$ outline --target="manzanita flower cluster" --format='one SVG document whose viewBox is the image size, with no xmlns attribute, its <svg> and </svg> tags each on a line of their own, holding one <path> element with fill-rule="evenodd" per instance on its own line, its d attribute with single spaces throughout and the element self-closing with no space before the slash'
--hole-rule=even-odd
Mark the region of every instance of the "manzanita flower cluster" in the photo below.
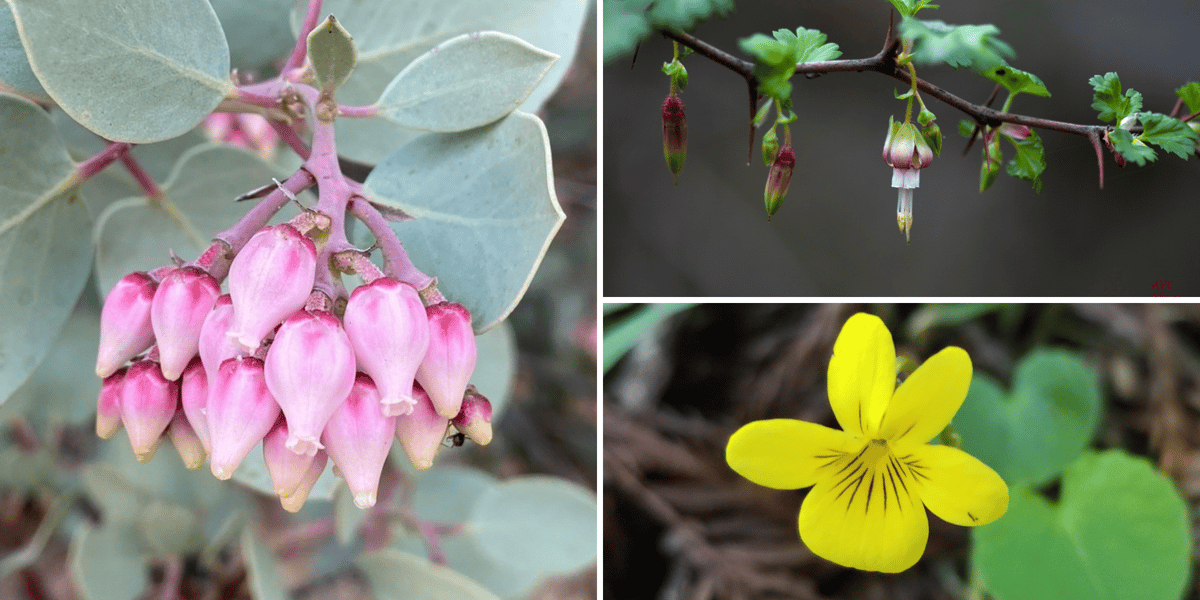
<svg viewBox="0 0 1200 600">
<path fill-rule="evenodd" d="M 104 379 L 98 401 L 97 434 L 108 439 L 124 426 L 138 460 L 150 461 L 164 437 L 170 437 L 189 469 L 201 468 L 207 456 L 214 477 L 227 480 L 260 441 L 277 495 L 288 510 L 298 510 L 330 459 L 338 468 L 362 509 L 374 505 L 381 472 L 394 439 L 398 439 L 416 468 L 429 468 L 451 425 L 482 445 L 491 441 L 490 404 L 468 383 L 477 359 L 470 312 L 460 304 L 446 302 L 432 285 L 420 292 L 412 283 L 385 275 L 359 251 L 340 249 L 322 213 L 308 211 L 288 223 L 260 228 L 236 253 L 220 238 L 196 262 L 128 274 L 115 285 L 103 307 L 96 373 Z M 347 295 L 331 267 L 357 272 L 366 282 Z M 223 295 L 222 275 L 229 260 Z"/>
</svg>

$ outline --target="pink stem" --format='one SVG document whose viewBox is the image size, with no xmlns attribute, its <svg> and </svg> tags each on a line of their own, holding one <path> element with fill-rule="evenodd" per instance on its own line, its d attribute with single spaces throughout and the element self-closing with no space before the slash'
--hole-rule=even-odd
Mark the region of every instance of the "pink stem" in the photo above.
<svg viewBox="0 0 1200 600">
<path fill-rule="evenodd" d="M 76 177 L 83 182 L 97 174 L 117 159 L 121 155 L 127 153 L 133 146 L 133 144 L 120 142 L 111 142 L 104 150 L 80 164 L 76 170 Z"/>
<path fill-rule="evenodd" d="M 322 0 L 309 0 L 308 7 L 303 24 L 300 30 L 294 50 L 281 70 L 284 74 L 303 65 L 307 55 L 307 38 L 309 34 L 316 26 L 322 7 Z"/>
<path fill-rule="evenodd" d="M 339 105 L 338 109 L 339 115 L 352 118 L 363 118 L 376 117 L 380 114 L 378 105 L 358 106 Z"/>
<path fill-rule="evenodd" d="M 125 152 L 120 155 L 120 159 L 128 172 L 132 175 L 139 186 L 151 201 L 156 204 L 160 204 L 164 196 L 162 189 L 142 167 L 135 157 L 130 152 Z"/>
<path fill-rule="evenodd" d="M 280 137 L 301 159 L 306 160 L 311 156 L 311 149 L 307 143 L 301 138 L 293 127 L 280 121 L 272 120 L 268 122 Z"/>
<path fill-rule="evenodd" d="M 419 290 L 426 288 L 435 279 L 421 272 L 412 262 L 395 232 L 381 213 L 362 196 L 355 196 L 351 198 L 349 209 L 351 213 L 361 221 L 375 237 L 384 257 L 383 271 L 389 276 L 412 285 Z M 433 303 L 445 301 L 439 291 Z"/>
<path fill-rule="evenodd" d="M 253 234 L 266 225 L 270 218 L 291 200 L 281 189 L 276 188 L 265 197 L 240 221 L 232 227 L 216 235 L 214 239 L 226 244 L 230 253 L 236 253 L 247 243 Z M 302 167 L 283 183 L 283 187 L 294 195 L 299 193 L 312 186 L 316 181 L 315 177 Z"/>
</svg>

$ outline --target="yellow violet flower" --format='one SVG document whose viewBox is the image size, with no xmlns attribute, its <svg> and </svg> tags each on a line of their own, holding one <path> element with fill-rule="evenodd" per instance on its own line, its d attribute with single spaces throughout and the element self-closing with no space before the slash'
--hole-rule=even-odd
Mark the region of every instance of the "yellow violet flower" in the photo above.
<svg viewBox="0 0 1200 600">
<path fill-rule="evenodd" d="M 725 456 L 731 468 L 754 483 L 776 489 L 796 489 L 812 486 L 801 507 L 798 523 L 801 540 L 817 555 L 841 565 L 864 570 L 894 573 L 908 569 L 921 558 L 929 536 L 926 508 L 945 521 L 965 527 L 986 524 L 998 519 L 1008 507 L 1008 487 L 995 471 L 977 459 L 953 447 L 927 444 L 949 424 L 967 395 L 972 373 L 970 358 L 962 348 L 948 347 L 931 357 L 896 389 L 895 352 L 891 334 L 877 316 L 859 313 L 849 319 L 838 336 L 828 371 L 828 394 L 841 431 L 812 423 L 789 419 L 755 420 L 731 435 Z"/>
</svg>

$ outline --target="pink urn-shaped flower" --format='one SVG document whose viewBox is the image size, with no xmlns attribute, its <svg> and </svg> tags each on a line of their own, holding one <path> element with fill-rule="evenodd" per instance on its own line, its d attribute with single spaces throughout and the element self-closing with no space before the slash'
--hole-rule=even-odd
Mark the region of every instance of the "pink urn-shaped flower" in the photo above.
<svg viewBox="0 0 1200 600">
<path fill-rule="evenodd" d="M 120 400 L 123 388 L 126 368 L 122 368 L 105 378 L 102 382 L 97 403 L 96 432 L 98 436 L 104 439 L 110 439 L 121 428 L 121 417 Z"/>
<path fill-rule="evenodd" d="M 133 363 L 128 369 L 124 377 L 119 401 L 121 417 L 134 452 L 140 462 L 148 462 L 154 456 L 164 432 L 174 416 L 179 403 L 179 393 L 178 384 L 165 379 L 157 362 L 144 359 Z"/>
<path fill-rule="evenodd" d="M 150 347 L 155 340 L 151 320 L 151 307 L 157 283 L 145 272 L 134 272 L 123 277 L 113 288 L 105 301 L 101 316 L 100 340 L 95 374 L 103 378 L 109 376 L 131 359 Z"/>
<path fill-rule="evenodd" d="M 233 322 L 233 309 L 231 297 L 227 294 L 218 297 L 215 303 L 202 324 L 198 347 L 198 353 L 209 380 L 213 380 L 218 369 L 225 360 L 241 355 L 247 354 L 232 336 L 227 335 Z"/>
<path fill-rule="evenodd" d="M 275 423 L 280 413 L 280 407 L 267 387 L 263 362 L 253 357 L 234 357 L 222 363 L 210 385 L 208 402 L 206 408 L 211 450 L 210 464 L 213 475 L 222 480 L 229 479 L 247 455 L 263 438 Z"/>
<path fill-rule="evenodd" d="M 201 269 L 194 267 L 181 267 L 168 272 L 157 287 L 151 307 L 151 321 L 164 377 L 169 380 L 177 380 L 191 359 L 197 355 L 202 326 L 220 293 L 220 286 L 216 279 Z"/>
<path fill-rule="evenodd" d="M 378 485 L 383 466 L 387 459 L 395 433 L 397 417 L 384 416 L 376 387 L 369 377 L 364 374 L 358 374 L 348 398 L 334 412 L 324 430 L 322 437 L 326 452 L 341 472 L 353 494 L 355 504 L 360 508 L 365 509 L 375 505 Z"/>
<path fill-rule="evenodd" d="M 263 447 L 264 459 L 276 493 L 281 498 L 285 498 L 294 494 L 314 461 L 314 457 L 306 454 L 298 454 L 286 448 L 286 442 L 289 436 L 286 420 L 281 417 L 263 439 Z"/>
<path fill-rule="evenodd" d="M 194 358 L 185 369 L 181 378 L 180 390 L 182 411 L 198 437 L 206 454 L 212 451 L 206 409 L 209 393 L 208 378 L 203 365 L 199 358 Z"/>
<path fill-rule="evenodd" d="M 338 319 L 328 312 L 302 310 L 289 317 L 281 326 L 268 352 L 265 363 L 267 385 L 283 410 L 289 429 L 286 445 L 289 450 L 310 456 L 323 447 L 318 440 L 330 416 L 349 394 L 355 378 L 355 353 Z"/>
<path fill-rule="evenodd" d="M 441 448 L 449 427 L 449 421 L 437 413 L 425 391 L 417 383 L 412 391 L 416 401 L 411 412 L 397 419 L 397 437 L 414 467 L 419 470 L 426 470 L 430 468 L 437 453 Z"/>
<path fill-rule="evenodd" d="M 233 260 L 228 277 L 229 290 L 233 306 L 233 318 L 228 335 L 232 337 L 247 351 L 254 351 L 266 336 L 289 315 L 303 308 L 312 289 L 315 277 L 316 259 L 315 245 L 289 224 L 265 227 L 255 234 Z"/>
<path fill-rule="evenodd" d="M 429 326 L 429 346 L 416 374 L 416 379 L 428 394 L 439 414 L 446 418 L 452 418 L 457 415 L 466 389 L 476 364 L 477 350 L 469 312 L 462 304 L 445 302 L 426 307 Z"/>
<path fill-rule="evenodd" d="M 477 391 L 473 386 L 469 386 L 463 399 L 460 412 L 451 421 L 455 428 L 475 442 L 481 445 L 488 445 L 492 438 L 492 408 L 489 400 Z"/>
<path fill-rule="evenodd" d="M 408 414 L 415 403 L 412 390 L 417 371 L 429 346 L 429 324 L 425 310 L 417 292 L 411 285 L 388 278 L 380 278 L 354 290 L 349 299 L 344 316 L 346 332 L 353 346 L 361 370 L 371 377 L 380 393 L 384 416 L 398 416 Z"/>
<path fill-rule="evenodd" d="M 280 497 L 281 505 L 286 511 L 294 513 L 301 509 L 318 480 L 323 473 L 328 463 L 328 457 L 324 450 L 317 450 L 308 467 L 296 488 L 290 495 Z"/>
<path fill-rule="evenodd" d="M 186 468 L 190 470 L 197 470 L 202 467 L 206 456 L 206 452 L 195 430 L 182 410 L 177 410 L 167 429 L 167 433 L 180 456 Z"/>
</svg>

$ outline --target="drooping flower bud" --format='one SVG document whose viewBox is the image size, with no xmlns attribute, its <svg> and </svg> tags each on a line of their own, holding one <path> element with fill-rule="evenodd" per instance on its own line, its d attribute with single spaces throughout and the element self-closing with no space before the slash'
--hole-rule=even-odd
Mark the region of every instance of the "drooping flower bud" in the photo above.
<svg viewBox="0 0 1200 600">
<path fill-rule="evenodd" d="M 412 391 L 416 401 L 412 412 L 397 419 L 397 437 L 414 467 L 419 470 L 426 470 L 431 467 L 449 428 L 449 421 L 437 413 L 425 391 L 417 383 Z"/>
<path fill-rule="evenodd" d="M 282 409 L 288 423 L 289 435 L 286 445 L 289 450 L 311 456 L 322 447 L 319 441 L 321 433 L 334 410 L 348 397 L 355 378 L 355 352 L 338 318 L 327 312 L 301 310 L 289 317 L 281 326 L 268 352 L 265 364 L 267 385 Z M 386 324 L 381 322 L 375 327 L 384 328 Z"/>
<path fill-rule="evenodd" d="M 167 428 L 167 433 L 180 456 L 186 468 L 190 470 L 198 470 L 203 466 L 206 456 L 206 452 L 197 433 L 181 409 L 177 411 Z"/>
<path fill-rule="evenodd" d="M 252 237 L 234 259 L 230 267 L 228 281 L 234 314 L 229 333 L 245 350 L 253 352 L 267 335 L 288 316 L 303 308 L 313 287 L 316 265 L 316 246 L 289 224 L 264 227 Z"/>
<path fill-rule="evenodd" d="M 675 184 L 678 185 L 678 178 L 684 166 L 687 148 L 687 127 L 685 109 L 684 104 L 673 91 L 665 100 L 662 107 L 663 135 L 663 145 L 665 160 L 674 177 Z"/>
<path fill-rule="evenodd" d="M 769 172 L 764 194 L 764 201 L 769 221 L 780 207 L 786 196 L 795 165 L 795 155 L 792 145 L 788 144 L 781 147 Z"/>
<path fill-rule="evenodd" d="M 196 267 L 181 267 L 168 272 L 159 284 L 154 296 L 151 308 L 152 327 L 157 344 L 164 377 L 170 380 L 178 379 L 190 360 L 197 354 L 202 325 L 220 293 L 220 285 L 210 274 Z"/>
<path fill-rule="evenodd" d="M 353 494 L 355 504 L 363 510 L 375 504 L 378 485 L 383 466 L 387 459 L 397 427 L 397 417 L 388 417 L 383 415 L 378 393 L 373 382 L 364 374 L 358 374 L 348 398 L 334 412 L 326 425 L 322 438 L 326 452 L 341 472 Z"/>
<path fill-rule="evenodd" d="M 471 314 L 462 304 L 445 302 L 426 307 L 429 326 L 429 346 L 416 374 L 416 379 L 428 394 L 439 414 L 449 419 L 458 414 L 463 395 L 476 364 L 477 354 L 476 341 L 471 325 Z"/>
<path fill-rule="evenodd" d="M 389 278 L 380 278 L 354 290 L 348 301 L 344 316 L 346 333 L 352 344 L 361 370 L 370 376 L 380 393 L 384 415 L 397 416 L 408 414 L 415 401 L 411 395 L 417 371 L 428 349 L 430 333 L 428 317 L 417 292 L 411 285 Z"/>
<path fill-rule="evenodd" d="M 180 385 L 181 407 L 184 414 L 201 443 L 206 454 L 211 452 L 211 446 L 206 409 L 209 391 L 208 380 L 203 364 L 199 358 L 193 358 L 183 373 Z"/>
<path fill-rule="evenodd" d="M 179 406 L 179 391 L 177 383 L 166 380 L 162 375 L 159 363 L 149 360 L 140 360 L 133 363 L 126 372 L 121 390 L 120 404 L 121 418 L 127 432 L 134 452 L 140 462 L 147 462 L 153 458 L 163 434 Z"/>
<path fill-rule="evenodd" d="M 263 439 L 263 448 L 264 458 L 277 496 L 282 498 L 290 496 L 296 491 L 313 462 L 314 457 L 306 454 L 298 454 L 287 449 L 288 429 L 285 419 L 280 418 Z"/>
<path fill-rule="evenodd" d="M 489 400 L 477 391 L 473 386 L 469 386 L 463 399 L 460 413 L 453 418 L 452 423 L 456 429 L 480 445 L 487 445 L 492 440 L 492 408 Z"/>
<path fill-rule="evenodd" d="M 294 491 L 288 496 L 280 497 L 281 505 L 286 511 L 294 513 L 301 509 L 319 478 L 323 473 L 328 462 L 328 455 L 322 450 L 318 450 L 313 457 L 311 463 Z"/>
<path fill-rule="evenodd" d="M 121 416 L 120 401 L 127 368 L 121 368 L 103 380 L 100 391 L 98 395 L 96 425 L 97 435 L 104 439 L 110 439 L 121 427 Z"/>
<path fill-rule="evenodd" d="M 198 353 L 202 362 L 209 382 L 214 380 L 216 373 L 220 366 L 225 360 L 241 355 L 246 355 L 246 351 L 228 333 L 232 325 L 234 312 L 230 295 L 219 296 L 202 324 L 198 347 Z"/>
<path fill-rule="evenodd" d="M 96 374 L 103 378 L 108 377 L 128 361 L 150 347 L 155 340 L 151 320 L 151 307 L 156 287 L 154 280 L 146 272 L 135 272 L 122 277 L 110 292 L 105 301 L 101 316 L 100 337 L 96 368 Z"/>
<path fill-rule="evenodd" d="M 222 363 L 210 385 L 209 397 L 206 409 L 211 449 L 210 465 L 213 475 L 219 479 L 227 480 L 259 441 L 263 438 L 275 423 L 280 413 L 280 407 L 268 389 L 262 360 L 250 357 L 234 357 Z"/>
</svg>

